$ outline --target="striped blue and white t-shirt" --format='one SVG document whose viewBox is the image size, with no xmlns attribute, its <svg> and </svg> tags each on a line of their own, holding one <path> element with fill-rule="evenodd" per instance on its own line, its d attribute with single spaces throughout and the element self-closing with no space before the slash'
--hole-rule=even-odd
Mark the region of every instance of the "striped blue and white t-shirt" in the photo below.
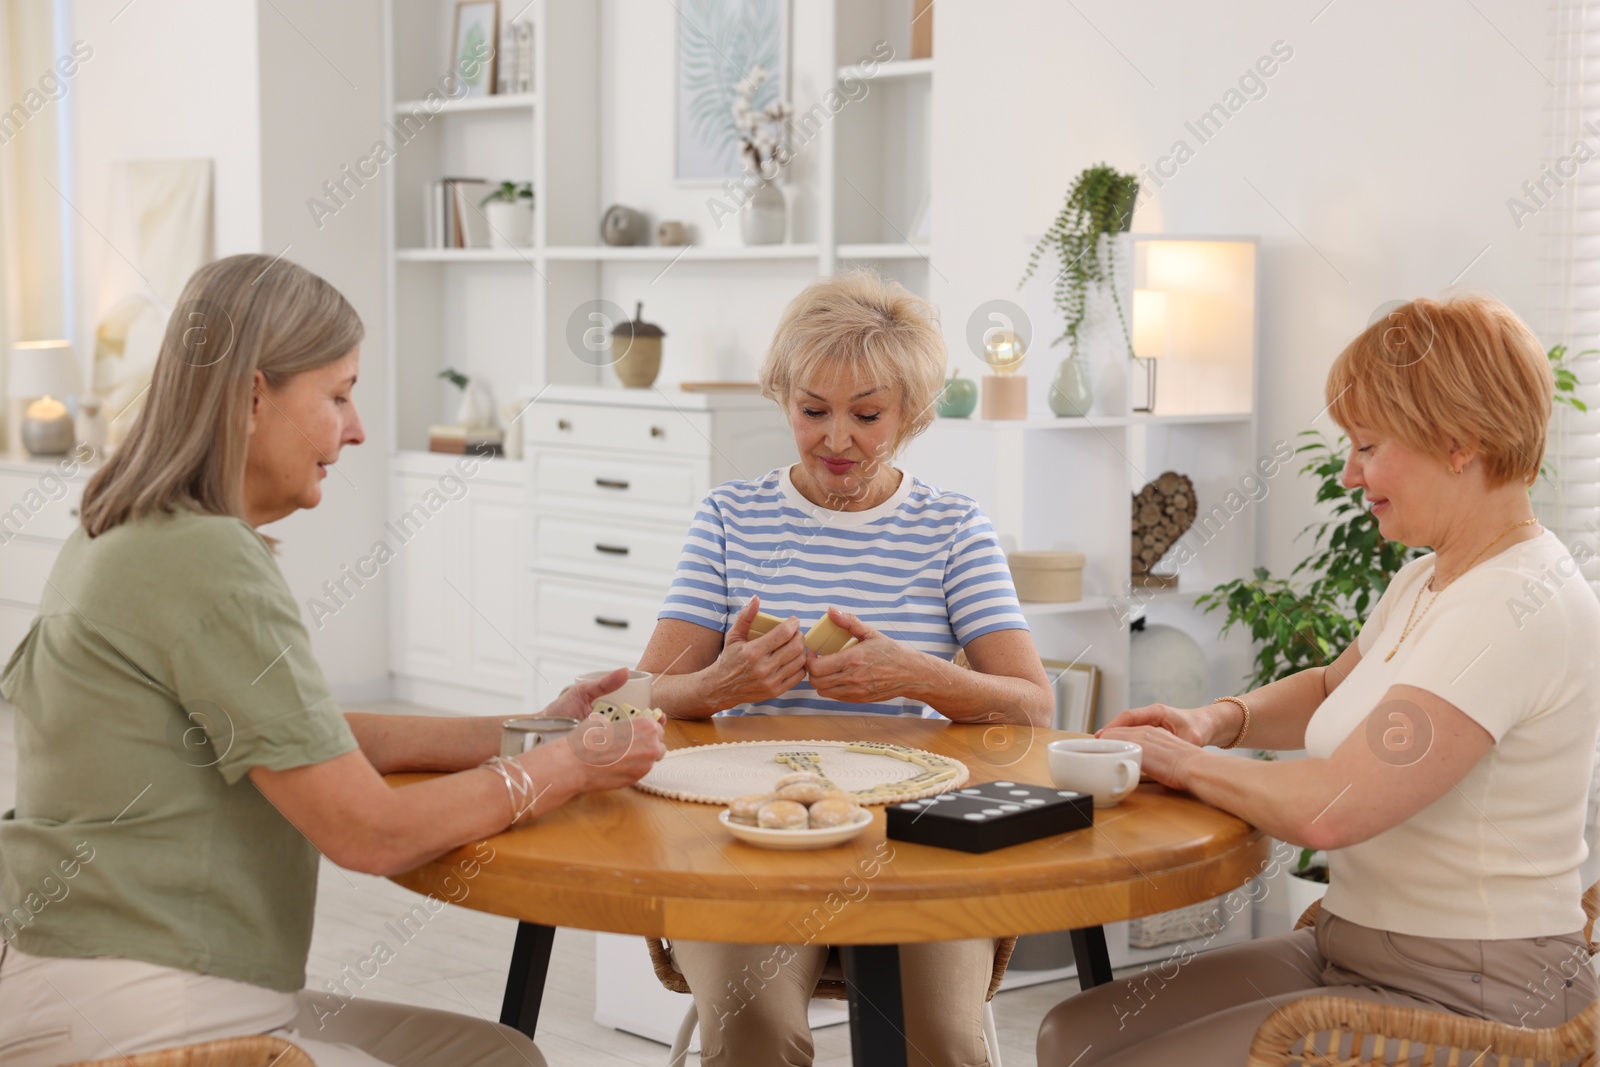
<svg viewBox="0 0 1600 1067">
<path fill-rule="evenodd" d="M 795 488 L 785 467 L 756 480 L 727 482 L 711 492 L 697 511 L 669 593 L 657 618 L 682 620 L 725 632 L 752 595 L 760 595 L 762 611 L 780 618 L 796 615 L 804 634 L 834 606 L 858 616 L 869 626 L 916 649 L 949 660 L 965 645 L 984 634 L 1005 629 L 1029 629 L 1018 605 L 1008 565 L 989 520 L 970 497 L 939 490 L 903 472 L 898 490 L 882 504 L 864 511 L 833 511 L 811 503 Z M 738 705 L 728 714 L 819 713 L 851 714 L 878 713 L 940 716 L 904 696 L 872 705 L 823 699 L 805 678 L 794 689 L 762 703 Z"/>
</svg>

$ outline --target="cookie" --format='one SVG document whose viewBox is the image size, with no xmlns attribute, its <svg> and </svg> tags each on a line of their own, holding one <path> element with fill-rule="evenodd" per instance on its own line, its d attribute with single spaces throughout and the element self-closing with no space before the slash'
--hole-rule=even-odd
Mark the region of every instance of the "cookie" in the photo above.
<svg viewBox="0 0 1600 1067">
<path fill-rule="evenodd" d="M 859 817 L 860 808 L 852 802 L 834 798 L 816 801 L 808 811 L 808 826 L 813 829 L 841 827 L 855 822 Z"/>
<path fill-rule="evenodd" d="M 784 829 L 805 829 L 808 825 L 808 814 L 805 806 L 793 801 L 778 799 L 769 801 L 761 805 L 758 810 L 758 825 L 763 828 Z"/>
<path fill-rule="evenodd" d="M 732 800 L 728 807 L 730 821 L 752 826 L 758 825 L 758 813 L 761 806 L 774 798 L 771 794 L 749 794 Z"/>
</svg>

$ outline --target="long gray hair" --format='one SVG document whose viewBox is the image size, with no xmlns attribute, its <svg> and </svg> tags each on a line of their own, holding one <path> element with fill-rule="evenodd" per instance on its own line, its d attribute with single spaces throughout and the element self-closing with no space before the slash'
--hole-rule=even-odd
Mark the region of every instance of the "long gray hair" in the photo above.
<svg viewBox="0 0 1600 1067">
<path fill-rule="evenodd" d="M 123 444 L 90 481 L 83 494 L 82 523 L 91 538 L 124 522 L 185 504 L 207 513 L 245 518 L 243 488 L 249 437 L 249 416 L 255 371 L 260 370 L 274 388 L 295 375 L 341 359 L 361 342 L 365 329 L 350 303 L 328 282 L 294 263 L 256 253 L 227 257 L 203 266 L 189 279 L 168 322 L 144 402 Z"/>
</svg>

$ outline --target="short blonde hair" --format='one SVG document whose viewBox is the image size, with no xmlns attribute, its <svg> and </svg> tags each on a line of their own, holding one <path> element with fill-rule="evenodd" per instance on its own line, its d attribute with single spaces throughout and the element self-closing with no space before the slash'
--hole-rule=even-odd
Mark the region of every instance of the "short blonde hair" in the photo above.
<svg viewBox="0 0 1600 1067">
<path fill-rule="evenodd" d="M 894 454 L 931 424 L 936 416 L 935 406 L 944 385 L 947 355 L 935 308 L 900 285 L 871 271 L 857 270 L 813 282 L 787 306 L 760 372 L 761 394 L 786 407 L 793 388 L 805 388 L 846 368 L 897 393 L 903 420 L 890 452 Z"/>
<path fill-rule="evenodd" d="M 1516 480 L 1529 486 L 1537 477 L 1544 454 L 1553 401 L 1554 379 L 1548 356 L 1530 329 L 1506 305 L 1488 296 L 1470 295 L 1438 301 L 1420 297 L 1394 309 L 1355 338 L 1336 359 L 1328 375 L 1325 394 L 1333 420 L 1347 430 L 1356 425 L 1397 438 L 1413 451 L 1447 460 L 1452 442 L 1479 452 L 1490 487 Z"/>
<path fill-rule="evenodd" d="M 205 264 L 189 279 L 168 322 L 146 396 L 126 439 L 86 486 L 81 506 L 82 523 L 92 538 L 124 522 L 185 505 L 206 513 L 245 518 L 243 489 L 249 440 L 248 426 L 255 371 L 260 370 L 272 387 L 279 388 L 294 375 L 329 364 L 345 356 L 361 342 L 365 332 L 358 314 L 333 285 L 296 263 L 260 254 L 240 254 Z"/>
</svg>

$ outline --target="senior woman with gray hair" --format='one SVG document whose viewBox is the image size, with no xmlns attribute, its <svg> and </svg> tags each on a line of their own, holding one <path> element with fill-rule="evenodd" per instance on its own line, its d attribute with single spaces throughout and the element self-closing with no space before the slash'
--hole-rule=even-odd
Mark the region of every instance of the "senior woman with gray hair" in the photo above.
<svg viewBox="0 0 1600 1067">
<path fill-rule="evenodd" d="M 931 307 L 895 284 L 864 271 L 817 281 L 787 308 L 761 373 L 763 393 L 784 407 L 799 455 L 794 465 L 719 487 L 702 503 L 640 668 L 657 674 L 651 696 L 671 717 L 700 719 L 716 714 L 884 714 L 1043 725 L 1051 718 L 1052 696 L 991 524 L 970 498 L 930 486 L 890 462 L 905 443 L 931 423 L 945 373 L 946 353 Z M 813 1050 L 805 1008 L 830 955 L 827 945 L 737 945 L 677 941 L 674 960 L 696 994 L 706 1067 L 812 1063 Z M 981 939 L 900 946 L 909 1057 L 912 1064 L 987 1065 L 981 1009 L 992 970 L 994 941 Z M 808 651 L 801 635 L 827 613 L 859 643 L 827 656 Z M 763 969 L 761 994 L 744 1000 L 729 983 L 747 967 Z M 750 624 L 761 606 L 785 620 L 763 636 L 751 637 Z M 964 649 L 971 671 L 951 662 Z"/>
<path fill-rule="evenodd" d="M 262 526 L 319 504 L 328 468 L 365 437 L 353 396 L 364 328 L 336 288 L 298 265 L 263 255 L 237 255 L 203 266 L 188 282 L 168 323 L 146 398 L 125 442 L 85 488 L 81 519 L 51 573 L 38 617 L 0 675 L 0 692 L 16 705 L 17 805 L 0 823 L 0 1064 L 33 1067 L 125 1056 L 246 1035 L 272 1035 L 301 1048 L 318 1067 L 542 1066 L 540 1051 L 520 1032 L 470 1016 L 356 998 L 348 982 L 304 990 L 320 857 L 373 875 L 402 872 L 476 841 L 478 847 L 455 867 L 467 879 L 495 855 L 485 839 L 587 792 L 630 785 L 664 753 L 659 726 L 640 719 L 621 729 L 586 723 L 583 744 L 545 745 L 513 758 L 499 756 L 500 718 L 343 713 L 332 697 Z M 623 671 L 567 690 L 546 711 L 577 718 L 626 679 Z M 228 348 L 200 356 L 195 330 L 222 322 L 230 326 Z M 453 772 L 393 789 L 380 775 L 405 770 Z M 355 970 L 389 961 L 394 949 L 381 940 Z"/>
</svg>

